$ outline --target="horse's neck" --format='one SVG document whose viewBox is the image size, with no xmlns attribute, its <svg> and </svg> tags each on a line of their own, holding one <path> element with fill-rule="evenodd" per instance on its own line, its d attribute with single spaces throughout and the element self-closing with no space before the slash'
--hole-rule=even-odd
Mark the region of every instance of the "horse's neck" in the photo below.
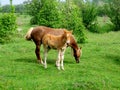
<svg viewBox="0 0 120 90">
<path fill-rule="evenodd" d="M 67 37 L 64 33 L 61 37 L 61 40 L 63 44 L 65 44 L 67 40 Z"/>
<path fill-rule="evenodd" d="M 78 47 L 77 43 L 73 43 L 75 44 L 72 44 L 72 47 L 74 51 L 78 49 Z"/>
<path fill-rule="evenodd" d="M 67 37 L 65 35 L 61 35 L 57 40 L 56 38 L 57 42 L 57 45 L 56 43 L 54 44 L 58 46 L 56 47 L 59 49 L 64 49 L 66 47 L 66 43 Z"/>
<path fill-rule="evenodd" d="M 71 47 L 74 51 L 78 49 L 79 48 L 76 41 L 73 39 L 71 42 Z"/>
</svg>

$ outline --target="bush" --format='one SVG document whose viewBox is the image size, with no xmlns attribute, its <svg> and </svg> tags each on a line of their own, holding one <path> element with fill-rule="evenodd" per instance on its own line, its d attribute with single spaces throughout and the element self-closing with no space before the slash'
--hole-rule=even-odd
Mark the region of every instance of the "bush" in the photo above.
<svg viewBox="0 0 120 90">
<path fill-rule="evenodd" d="M 31 18 L 30 23 L 32 25 L 38 24 L 37 23 L 38 19 L 37 18 L 36 16 L 35 16 Z"/>
<path fill-rule="evenodd" d="M 98 17 L 96 18 L 98 19 L 91 23 L 93 24 L 90 25 L 90 29 L 89 30 L 93 32 L 99 33 L 103 33 L 111 31 L 114 29 L 114 25 L 113 24 L 107 16 L 102 16 L 104 17 Z"/>
<path fill-rule="evenodd" d="M 16 26 L 16 16 L 15 18 L 14 14 L 10 13 L 12 14 L 3 14 L 0 19 L 0 43 L 2 43 L 9 40 L 9 35 L 13 33 L 14 30 L 15 32 Z"/>
</svg>

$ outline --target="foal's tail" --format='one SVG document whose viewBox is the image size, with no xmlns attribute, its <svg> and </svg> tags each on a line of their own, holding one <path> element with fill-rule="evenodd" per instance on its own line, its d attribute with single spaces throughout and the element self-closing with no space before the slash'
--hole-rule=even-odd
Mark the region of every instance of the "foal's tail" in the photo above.
<svg viewBox="0 0 120 90">
<path fill-rule="evenodd" d="M 26 40 L 31 40 L 31 33 L 33 29 L 33 27 L 31 27 L 26 34 L 25 37 Z"/>
</svg>

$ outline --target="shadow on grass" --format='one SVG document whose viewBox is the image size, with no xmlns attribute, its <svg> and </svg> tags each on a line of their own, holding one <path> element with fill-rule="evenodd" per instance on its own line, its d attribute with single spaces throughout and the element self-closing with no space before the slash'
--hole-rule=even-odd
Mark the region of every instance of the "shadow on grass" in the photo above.
<svg viewBox="0 0 120 90">
<path fill-rule="evenodd" d="M 38 64 L 38 63 L 37 59 L 25 58 L 18 58 L 13 61 L 19 62 L 30 63 L 34 63 Z M 55 64 L 55 60 L 51 59 L 48 59 L 47 62 L 49 64 Z M 44 60 L 43 59 L 43 61 L 44 61 Z"/>
<path fill-rule="evenodd" d="M 112 55 L 108 54 L 110 55 L 106 55 L 106 58 L 110 60 L 112 60 L 112 63 L 113 61 L 116 65 L 120 65 L 120 55 Z"/>
<path fill-rule="evenodd" d="M 18 58 L 13 61 L 19 62 L 32 63 L 37 63 L 37 60 L 28 58 Z"/>
<path fill-rule="evenodd" d="M 47 63 L 50 64 L 55 64 L 57 59 L 47 59 Z M 71 64 L 72 64 L 76 61 L 72 60 L 74 61 L 69 60 L 71 61 L 64 60 L 64 63 Z M 43 59 L 43 61 L 44 61 L 44 60 Z"/>
<path fill-rule="evenodd" d="M 38 64 L 37 59 L 29 58 L 18 58 L 13 61 L 19 62 L 30 63 L 34 63 Z M 47 63 L 50 64 L 55 64 L 56 63 L 56 59 L 50 59 L 52 58 L 48 59 L 47 58 Z M 76 63 L 75 60 L 69 60 L 71 61 L 65 60 L 64 59 L 64 63 L 69 64 L 75 64 Z M 44 63 L 44 60 L 43 61 Z"/>
</svg>

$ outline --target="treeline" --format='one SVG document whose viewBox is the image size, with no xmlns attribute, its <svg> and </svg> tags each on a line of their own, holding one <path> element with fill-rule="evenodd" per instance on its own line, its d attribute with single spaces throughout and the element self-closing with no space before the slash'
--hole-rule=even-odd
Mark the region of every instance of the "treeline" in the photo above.
<svg viewBox="0 0 120 90">
<path fill-rule="evenodd" d="M 14 5 L 15 13 L 17 13 L 24 14 L 25 12 L 25 8 L 24 4 L 20 4 L 18 5 Z M 10 5 L 5 5 L 1 7 L 1 11 L 0 12 L 3 13 L 10 13 L 11 11 Z"/>
</svg>

